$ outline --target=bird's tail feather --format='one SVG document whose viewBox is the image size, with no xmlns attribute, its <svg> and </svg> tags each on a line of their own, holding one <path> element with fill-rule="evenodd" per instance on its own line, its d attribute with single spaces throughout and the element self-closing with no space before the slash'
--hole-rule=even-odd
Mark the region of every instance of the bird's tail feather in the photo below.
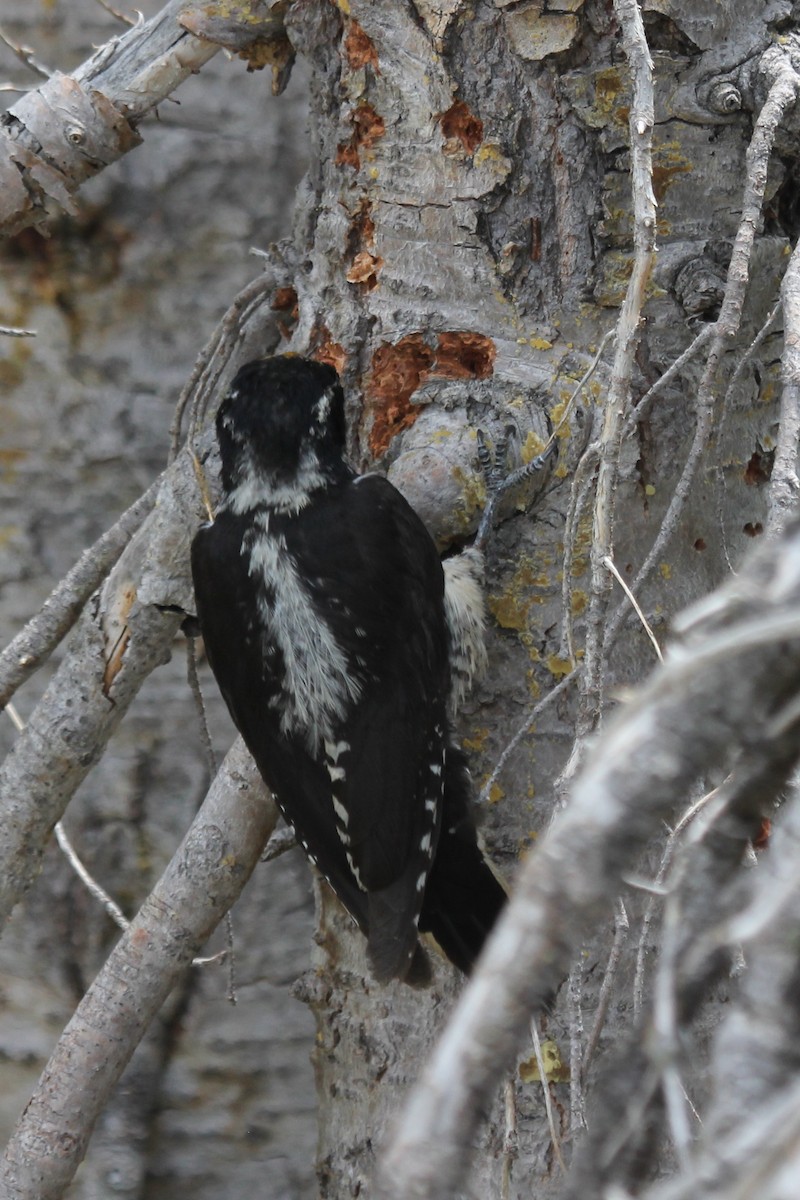
<svg viewBox="0 0 800 1200">
<path fill-rule="evenodd" d="M 419 928 L 432 934 L 450 961 L 466 974 L 470 973 L 507 899 L 506 893 L 484 858 L 476 839 L 474 828 L 450 834 L 444 830 L 441 837 L 451 842 L 447 855 L 438 854 L 428 882 Z"/>
<path fill-rule="evenodd" d="M 465 974 L 469 974 L 507 899 L 506 893 L 481 851 L 472 812 L 471 784 L 465 758 L 459 749 L 449 747 L 446 760 L 443 822 L 437 851 L 427 883 L 419 928 L 433 935 L 448 958 Z"/>
<path fill-rule="evenodd" d="M 415 986 L 423 986 L 430 982 L 431 974 L 428 959 L 418 941 L 416 924 L 409 918 L 409 886 L 407 878 L 403 876 L 389 887 L 369 894 L 369 913 L 368 956 L 372 974 L 380 984 L 397 978 Z"/>
</svg>

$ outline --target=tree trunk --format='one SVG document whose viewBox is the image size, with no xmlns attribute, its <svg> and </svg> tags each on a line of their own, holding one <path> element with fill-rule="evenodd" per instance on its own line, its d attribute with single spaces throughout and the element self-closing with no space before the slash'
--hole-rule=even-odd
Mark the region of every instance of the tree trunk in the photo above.
<svg viewBox="0 0 800 1200">
<path fill-rule="evenodd" d="M 282 16 L 289 39 L 309 68 L 309 169 L 297 195 L 291 242 L 269 252 L 258 307 L 234 313 L 185 394 L 194 419 L 237 365 L 257 352 L 291 351 L 331 361 L 345 383 L 353 461 L 385 471 L 421 514 L 445 554 L 473 537 L 487 492 L 477 459 L 477 429 L 498 449 L 510 434 L 511 462 L 530 462 L 553 438 L 558 452 L 504 504 L 487 556 L 490 673 L 460 713 L 459 735 L 470 755 L 487 851 L 511 886 L 529 849 L 543 840 L 541 884 L 533 853 L 519 900 L 471 989 L 440 959 L 430 990 L 377 986 L 370 977 L 360 936 L 324 887 L 317 887 L 318 932 L 310 966 L 294 989 L 315 1017 L 319 1195 L 331 1200 L 355 1196 L 591 1197 L 613 1187 L 636 1191 L 676 1169 L 691 1181 L 692 1105 L 711 1119 L 732 1158 L 731 1113 L 711 1094 L 727 1077 L 723 1054 L 706 1050 L 743 962 L 733 931 L 711 950 L 712 933 L 741 910 L 748 887 L 742 867 L 794 765 L 793 670 L 779 646 L 797 643 L 780 565 L 793 542 L 745 579 L 745 602 L 733 586 L 698 616 L 695 655 L 734 625 L 753 660 L 741 659 L 750 689 L 736 695 L 736 636 L 726 644 L 732 665 L 656 676 L 640 699 L 647 738 L 629 738 L 636 705 L 583 766 L 589 740 L 655 664 L 678 612 L 725 581 L 768 526 L 778 536 L 797 494 L 796 263 L 785 273 L 783 317 L 773 310 L 796 231 L 796 20 L 789 4 L 634 0 L 417 5 L 381 0 L 295 0 Z M 569 971 L 554 1011 L 537 1021 L 547 1067 L 546 1092 L 526 1030 L 532 1004 Z M 746 588 L 765 593 L 758 620 L 778 623 L 767 657 L 754 652 Z M 189 576 L 183 547 L 166 573 L 178 592 Z M 770 959 L 767 950 L 748 987 L 767 994 Z M 533 954 L 523 904 L 532 923 L 551 913 Z M 404 1122 L 401 1108 L 425 1064 L 423 1100 L 416 1091 Z M 777 1044 L 789 1044 L 790 1018 L 776 1011 Z M 492 986 L 507 1022 L 493 1029 Z M 549 823 L 574 794 L 574 806 L 549 835 Z M 238 1194 L 235 1166 L 217 1194 Z M 433 1056 L 456 1003 L 459 1019 Z M 786 389 L 780 392 L 784 320 Z M 225 201 L 244 186 L 232 175 Z M 792 964 L 775 952 L 783 980 Z M 610 803 L 591 807 L 605 787 Z"/>
<path fill-rule="evenodd" d="M 407 7 L 353 2 L 339 9 L 298 3 L 287 17 L 291 36 L 313 63 L 311 169 L 295 225 L 308 268 L 296 281 L 300 313 L 291 345 L 330 359 L 344 375 L 351 396 L 357 452 L 366 464 L 379 457 L 445 547 L 458 545 L 474 528 L 482 492 L 475 454 L 475 426 L 496 434 L 510 422 L 523 460 L 540 449 L 619 314 L 635 257 L 630 144 L 631 78 L 616 17 L 607 5 Z M 657 255 L 622 404 L 624 431 L 609 500 L 614 509 L 613 559 L 663 643 L 670 615 L 726 577 L 764 527 L 777 409 L 779 322 L 746 362 L 741 357 L 777 300 L 776 286 L 792 230 L 786 169 L 773 164 L 752 258 L 751 284 L 708 391 L 696 402 L 706 360 L 700 352 L 637 414 L 638 401 L 720 310 L 744 201 L 745 149 L 769 84 L 759 59 L 772 38 L 761 4 L 644 5 L 645 26 L 654 64 L 653 190 L 657 204 Z M 568 646 L 582 647 L 599 584 L 589 571 L 591 476 L 596 460 L 584 462 L 583 494 L 574 473 L 614 378 L 609 345 L 558 433 L 559 463 L 526 513 L 509 512 L 488 553 L 491 675 L 462 715 L 461 732 L 479 785 L 492 779 L 484 810 L 484 835 L 495 860 L 512 880 L 519 855 L 547 828 L 581 704 L 592 728 L 597 701 L 575 686 L 543 713 L 497 777 L 492 768 L 533 705 L 570 670 Z M 320 1101 L 322 1194 L 337 1197 L 371 1191 L 371 1151 L 382 1143 L 390 1115 L 433 1044 L 457 983 L 444 967 L 432 995 L 370 986 L 358 945 L 324 899 L 321 970 L 312 991 L 320 1036 L 315 1054 Z M 651 643 L 603 566 L 600 666 L 603 704 L 654 662 Z M 544 1123 L 540 1085 L 519 1085 L 518 1154 L 509 1195 L 559 1192 L 562 1183 Z M 471 1176 L 474 1196 L 500 1195 L 504 1173 L 502 1099 L 499 1095 Z M 609 898 L 608 932 L 586 948 L 578 966 L 578 998 L 590 1027 L 612 923 Z M 711 420 L 678 506 L 674 499 L 707 409 Z M 564 1008 L 549 1023 L 565 1063 L 571 1055 Z M 560 1121 L 568 1128 L 569 1087 L 553 1086 Z M 624 1008 L 629 977 L 616 1002 Z M 620 1032 L 613 1010 L 608 1034 Z"/>
</svg>

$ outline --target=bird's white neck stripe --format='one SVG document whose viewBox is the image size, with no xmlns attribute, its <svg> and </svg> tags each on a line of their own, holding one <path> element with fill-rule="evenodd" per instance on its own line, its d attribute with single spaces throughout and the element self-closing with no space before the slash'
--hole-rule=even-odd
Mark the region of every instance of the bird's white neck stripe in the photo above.
<svg viewBox="0 0 800 1200">
<path fill-rule="evenodd" d="M 290 515 L 296 515 L 309 503 L 312 493 L 326 484 L 326 478 L 320 467 L 317 455 L 311 450 L 303 456 L 293 479 L 286 483 L 280 482 L 261 470 L 251 459 L 241 466 L 236 484 L 229 492 L 224 503 L 225 508 L 237 515 L 242 515 L 264 505 Z"/>
</svg>

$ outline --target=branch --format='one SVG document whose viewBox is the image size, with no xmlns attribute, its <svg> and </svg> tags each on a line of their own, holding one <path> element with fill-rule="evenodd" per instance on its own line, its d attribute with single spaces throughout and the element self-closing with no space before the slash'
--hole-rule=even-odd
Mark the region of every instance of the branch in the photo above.
<svg viewBox="0 0 800 1200">
<path fill-rule="evenodd" d="M 749 277 L 749 268 L 755 234 L 759 225 L 770 158 L 780 121 L 796 102 L 800 83 L 800 76 L 793 70 L 789 56 L 777 47 L 763 55 L 762 70 L 773 75 L 770 91 L 758 117 L 746 155 L 747 173 L 742 204 L 742 215 L 734 243 L 720 315 L 713 327 L 708 356 L 698 390 L 696 404 L 697 421 L 690 451 L 657 537 L 631 585 L 632 592 L 638 595 L 677 527 L 692 488 L 697 470 L 704 456 L 713 427 L 715 390 L 717 375 L 723 356 L 739 330 Z M 608 623 L 605 636 L 607 647 L 613 644 L 629 611 L 625 601 L 617 609 Z"/>
<path fill-rule="evenodd" d="M 617 325 L 615 353 L 609 390 L 605 402 L 593 520 L 593 534 L 590 554 L 591 594 L 586 627 L 585 667 L 581 683 L 582 701 L 578 727 L 578 745 L 592 731 L 600 717 L 604 670 L 604 626 L 612 585 L 604 560 L 614 557 L 614 518 L 621 442 L 630 405 L 631 379 L 647 285 L 655 259 L 656 203 L 653 189 L 652 139 L 654 123 L 653 65 L 637 0 L 615 0 L 614 7 L 621 28 L 632 79 L 632 100 L 629 125 L 631 153 L 631 178 L 634 224 L 634 254 L 632 272 Z"/>
<path fill-rule="evenodd" d="M 0 118 L 0 233 L 7 236 L 46 219 L 48 202 L 54 202 L 70 212 L 75 212 L 72 196 L 81 184 L 142 142 L 136 127 L 143 118 L 218 52 L 221 44 L 230 44 L 230 36 L 216 30 L 201 9 L 189 10 L 185 0 L 171 0 L 158 15 L 106 43 L 70 76 L 55 72 L 42 86 L 25 94 Z M 284 38 L 282 17 L 273 12 L 267 0 L 244 0 L 227 6 L 240 33 L 239 46 Z M 200 36 L 188 31 L 190 25 Z"/>
<path fill-rule="evenodd" d="M 782 283 L 781 296 L 784 320 L 784 348 L 782 358 L 783 388 L 781 398 L 779 428 L 768 499 L 768 523 L 771 534 L 779 530 L 796 504 L 800 490 L 797 472 L 798 443 L 800 439 L 800 251 L 796 245 Z"/>
<path fill-rule="evenodd" d="M 65 1029 L 7 1147 L 0 1173 L 0 1192 L 16 1200 L 60 1200 L 83 1157 L 95 1121 L 154 1015 L 245 885 L 276 822 L 277 812 L 241 740 L 237 740 L 227 757 L 187 835 L 126 934 L 119 941 Z"/>
<path fill-rule="evenodd" d="M 575 948 L 590 935 L 647 842 L 703 772 L 726 768 L 732 756 L 743 749 L 754 757 L 774 749 L 774 710 L 779 703 L 789 709 L 800 692 L 800 624 L 795 615 L 800 599 L 800 525 L 796 520 L 781 539 L 763 546 L 740 577 L 718 591 L 693 622 L 686 646 L 673 654 L 631 702 L 610 723 L 575 782 L 571 801 L 523 867 L 518 886 L 442 1039 L 412 1093 L 383 1165 L 380 1196 L 396 1200 L 441 1200 L 454 1194 L 466 1171 L 472 1139 L 484 1107 L 526 1033 L 529 1017 L 563 976 Z"/>
<path fill-rule="evenodd" d="M 189 454 L 184 452 L 161 479 L 156 506 L 122 554 L 100 592 L 96 605 L 86 609 L 63 661 L 0 770 L 0 925 L 38 873 L 47 840 L 75 791 L 102 754 L 106 744 L 148 674 L 167 659 L 184 610 L 193 608 L 188 556 L 190 538 L 199 521 L 199 497 Z"/>
<path fill-rule="evenodd" d="M 161 481 L 156 481 L 80 558 L 50 595 L 40 610 L 14 638 L 0 657 L 0 710 L 5 706 L 17 690 L 46 660 L 76 622 L 85 604 L 117 560 L 155 501 Z"/>
</svg>

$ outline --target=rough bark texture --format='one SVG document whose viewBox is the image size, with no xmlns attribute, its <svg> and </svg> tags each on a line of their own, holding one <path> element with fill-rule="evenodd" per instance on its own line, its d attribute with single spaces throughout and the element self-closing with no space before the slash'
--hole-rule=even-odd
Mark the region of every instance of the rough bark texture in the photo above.
<svg viewBox="0 0 800 1200">
<path fill-rule="evenodd" d="M 488 553 L 490 675 L 462 712 L 460 731 L 483 795 L 484 840 L 508 879 L 545 831 L 584 752 L 574 737 L 651 669 L 653 645 L 603 573 L 609 551 L 662 643 L 674 614 L 724 580 L 771 519 L 777 528 L 797 491 L 796 262 L 783 283 L 787 349 L 781 386 L 782 318 L 766 326 L 797 230 L 796 10 L 788 3 L 647 0 L 641 7 L 653 66 L 654 123 L 632 92 L 631 63 L 647 74 L 646 49 L 619 31 L 636 6 L 588 0 L 541 4 L 294 0 L 282 18 L 305 71 L 310 126 L 290 245 L 269 253 L 275 287 L 217 371 L 272 347 L 325 357 L 344 375 L 355 460 L 389 470 L 444 547 L 458 547 L 474 530 L 485 491 L 475 458 L 477 426 L 494 438 L 510 423 L 517 457 L 532 459 L 555 427 L 559 457 L 509 502 Z M 543 978 L 526 981 L 528 1000 L 547 984 L 579 930 L 586 939 L 553 1014 L 542 1020 L 549 1051 L 551 1127 L 528 1045 L 504 1097 L 479 1094 L 488 1118 L 470 1139 L 435 1146 L 469 1197 L 596 1196 L 614 1184 L 634 1192 L 679 1167 L 673 1195 L 695 1194 L 711 1168 L 685 1134 L 682 1087 L 720 1137 L 719 1196 L 739 1168 L 733 1096 L 794 1119 L 796 1099 L 784 1085 L 790 1053 L 773 1057 L 747 1090 L 725 1057 L 732 1044 L 767 1060 L 770 1025 L 741 1029 L 762 999 L 776 1015 L 794 986 L 790 895 L 784 908 L 753 871 L 780 918 L 713 1053 L 707 1047 L 738 982 L 728 972 L 739 927 L 718 933 L 748 890 L 741 852 L 791 767 L 792 706 L 747 720 L 778 676 L 755 646 L 746 690 L 736 696 L 736 669 L 709 699 L 701 678 L 690 698 L 704 713 L 688 732 L 671 723 L 641 766 L 654 773 L 651 806 L 679 823 L 666 848 L 658 830 L 642 861 L 633 848 L 652 830 L 598 810 L 596 837 L 588 819 L 543 872 L 544 891 L 584 904 L 584 923 L 552 931 Z M 268 134 L 261 76 L 243 78 L 235 116 L 230 65 L 217 58 L 129 157 L 88 186 L 77 218 L 57 225 L 51 242 L 28 230 L 8 245 L 0 323 L 37 328 L 38 338 L 4 342 L 1 368 L 12 406 L 2 484 L 9 569 L 1 609 L 13 635 L 70 565 L 164 466 L 171 407 L 214 323 L 253 270 L 244 252 L 286 232 L 300 136 L 297 114 Z M 442 963 L 429 992 L 373 985 L 359 939 L 326 892 L 317 895 L 319 927 L 310 970 L 306 867 L 291 854 L 257 871 L 239 919 L 239 1006 L 224 1010 L 222 982 L 207 973 L 164 1014 L 137 1055 L 70 1195 L 120 1194 L 158 1200 L 190 1185 L 200 1200 L 236 1195 L 353 1197 L 376 1194 L 376 1159 L 464 984 Z M 37 714 L 38 674 L 18 697 L 31 728 L 3 768 L 22 814 L 40 776 L 52 803 L 34 813 L 49 828 L 118 720 L 102 691 L 110 669 L 134 687 L 168 651 L 180 617 L 163 605 L 190 606 L 184 550 L 201 505 L 185 455 L 170 468 L 186 490 L 181 509 L 160 506 L 157 538 L 132 543 L 67 650 L 88 672 L 83 698 L 60 681 Z M 178 666 L 150 678 L 67 814 L 99 876 L 132 912 L 160 871 L 205 786 L 199 738 Z M 2 952 L 4 1121 L 15 1120 L 56 1032 L 99 965 L 110 934 L 103 919 L 48 849 L 43 876 L 12 919 Z M 607 346 L 576 400 L 570 400 L 621 310 L 635 249 L 631 174 L 646 173 L 651 132 L 657 245 L 642 322 L 629 328 L 628 354 Z M 691 781 L 722 784 L 718 739 L 736 728 L 738 771 L 694 844 Z M 637 764 L 613 735 L 575 792 L 589 811 L 594 769 L 633 783 Z M 65 73 L 86 59 L 32 27 L 26 8 L 10 31 Z M 630 935 L 607 972 L 616 877 L 623 875 Z M 315 1180 L 306 1053 L 313 1046 L 308 1012 L 287 991 L 313 1013 L 319 1137 Z M 41 860 L 41 828 L 11 827 L 10 842 L 31 836 L 32 856 L 8 888 L 19 892 Z M 458 1052 L 513 1057 L 507 1028 Z M 724 319 L 654 394 L 651 388 L 721 311 Z M 64 730 L 75 732 L 70 770 L 45 768 L 45 752 L 60 755 Z M 599 1001 L 609 1006 L 594 1060 L 582 1062 Z M 608 850 L 603 888 L 576 857 L 585 835 L 587 863 Z M 158 545 L 162 566 L 149 576 L 134 547 Z M 757 732 L 775 740 L 769 763 L 747 751 Z M 668 901 L 634 886 L 654 877 L 674 890 Z M 670 703 L 653 683 L 645 725 Z M 210 714 L 218 746 L 231 734 L 216 704 Z M 209 12 L 197 5 L 187 27 L 208 31 Z M 640 1036 L 632 1016 L 656 1029 L 658 1045 Z M 487 984 L 461 999 L 473 1015 Z M 793 1027 L 783 1026 L 774 1045 L 791 1047 Z M 535 861 L 524 888 L 538 900 Z M 141 1097 L 158 1089 L 157 1116 Z M 686 1042 L 672 1042 L 677 1010 Z M 87 42 L 110 36 L 86 23 Z M 792 853 L 792 816 L 781 854 Z"/>
</svg>

